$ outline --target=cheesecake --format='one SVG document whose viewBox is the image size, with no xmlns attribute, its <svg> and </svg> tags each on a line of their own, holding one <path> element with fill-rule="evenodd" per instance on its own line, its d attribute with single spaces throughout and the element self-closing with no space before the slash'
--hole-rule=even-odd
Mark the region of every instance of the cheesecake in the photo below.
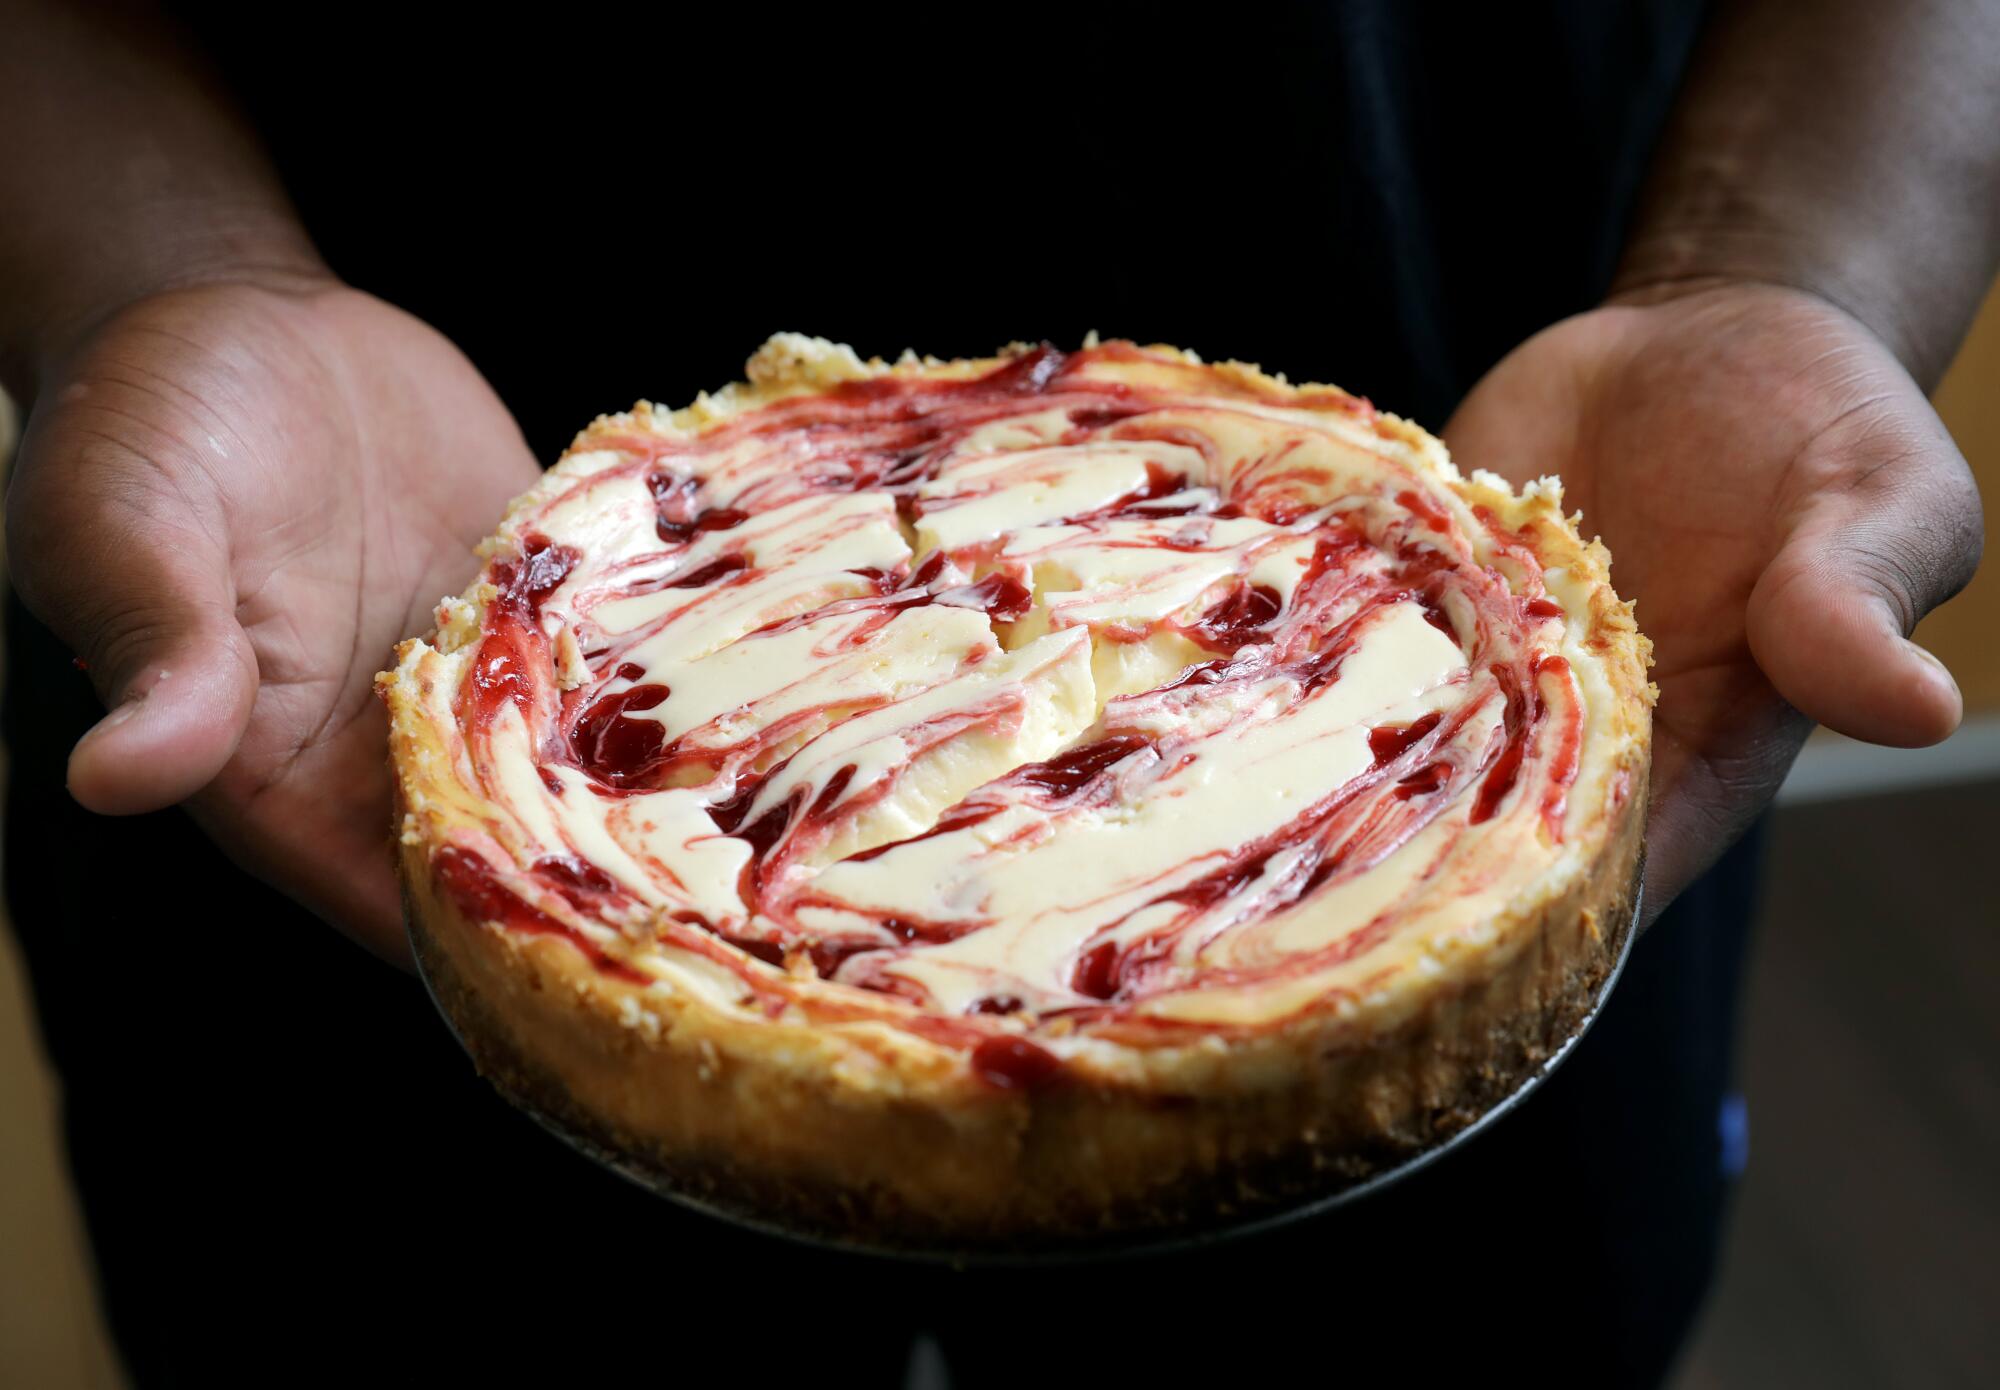
<svg viewBox="0 0 2000 1390">
<path fill-rule="evenodd" d="M 761 1224 L 832 1240 L 905 1248 L 1020 1249 L 1187 1230 L 1279 1211 L 1381 1173 L 1459 1133 L 1534 1075 L 1589 1015 L 1632 922 L 1650 760 L 1649 646 L 1551 477 L 1522 486 L 1455 466 L 1438 440 L 1357 396 L 1168 348 L 1092 339 L 1075 351 L 1015 345 L 988 359 L 872 361 L 823 340 L 779 334 L 750 359 L 746 380 L 673 411 L 644 404 L 594 422 L 483 543 L 481 574 L 377 681 L 388 708 L 409 934 L 426 979 L 479 1067 L 510 1099 L 662 1191 Z"/>
</svg>

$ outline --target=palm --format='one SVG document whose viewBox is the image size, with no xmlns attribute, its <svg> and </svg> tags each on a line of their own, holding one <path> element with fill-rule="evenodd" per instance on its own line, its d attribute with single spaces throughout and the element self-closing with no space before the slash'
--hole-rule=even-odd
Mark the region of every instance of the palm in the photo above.
<svg viewBox="0 0 2000 1390">
<path fill-rule="evenodd" d="M 399 908 L 384 845 L 390 815 L 383 726 L 369 687 L 395 641 L 426 626 L 431 606 L 470 577 L 470 546 L 491 527 L 508 498 L 532 482 L 536 469 L 511 418 L 468 362 L 435 331 L 380 302 L 346 289 L 282 295 L 236 287 L 213 287 L 154 297 L 102 327 L 53 383 L 25 441 L 9 513 L 26 508 L 43 534 L 103 534 L 114 565 L 158 568 L 162 587 L 185 588 L 190 564 L 220 570 L 212 595 L 235 619 L 186 679 L 239 681 L 250 704 L 239 742 L 192 804 L 197 816 L 245 863 L 386 954 L 400 954 Z M 14 559 L 31 593 L 78 580 L 25 536 Z M 144 642 L 148 619 L 143 611 L 99 615 L 99 635 L 73 638 L 103 648 L 102 621 L 111 624 L 107 664 L 116 665 L 119 638 Z M 71 768 L 80 796 L 107 770 L 89 765 L 85 742 Z M 49 606 L 59 631 L 80 620 L 74 601 L 59 595 Z M 207 698 L 220 711 L 233 697 L 226 685 Z"/>
<path fill-rule="evenodd" d="M 1955 692 L 1892 643 L 1916 621 L 1920 599 L 1897 604 L 1903 584 L 1877 583 L 1879 603 L 1849 603 L 1858 571 L 1962 563 L 1968 512 L 1976 557 L 1977 502 L 1963 465 L 1913 381 L 1860 325 L 1809 295 L 1738 287 L 1642 308 L 1610 307 L 1563 322 L 1521 346 L 1476 387 L 1446 429 L 1455 457 L 1517 480 L 1559 472 L 1573 504 L 1613 550 L 1618 589 L 1636 602 L 1640 625 L 1656 643 L 1656 761 L 1648 878 L 1662 906 L 1768 802 L 1810 724 L 1798 709 L 1859 736 L 1896 744 L 1933 741 L 1956 721 Z M 1928 543 L 1898 531 L 1912 503 L 1935 525 Z M 1841 668 L 1859 649 L 1876 657 Z"/>
</svg>

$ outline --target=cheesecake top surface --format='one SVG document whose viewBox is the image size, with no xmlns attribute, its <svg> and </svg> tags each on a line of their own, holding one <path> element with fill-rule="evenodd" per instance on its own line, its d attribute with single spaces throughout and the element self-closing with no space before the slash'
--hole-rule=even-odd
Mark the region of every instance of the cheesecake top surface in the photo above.
<svg viewBox="0 0 2000 1390">
<path fill-rule="evenodd" d="M 1434 439 L 1357 397 L 1128 342 L 1016 349 L 978 362 L 867 362 L 822 341 L 781 334 L 752 359 L 749 382 L 671 413 L 646 406 L 596 422 L 486 543 L 482 577 L 384 677 L 404 766 L 405 834 L 427 840 L 436 881 L 469 919 L 562 942 L 636 999 L 658 990 L 729 1011 L 969 1056 L 975 1073 L 1002 1087 L 1115 1048 L 1180 1045 L 1279 1028 L 1306 1015 L 1361 1016 L 1495 945 L 1601 845 L 1603 824 L 1635 791 L 1628 749 L 1645 730 L 1644 642 L 1610 587 L 1605 552 L 1579 540 L 1551 479 L 1516 493 L 1490 474 L 1462 478 Z"/>
</svg>

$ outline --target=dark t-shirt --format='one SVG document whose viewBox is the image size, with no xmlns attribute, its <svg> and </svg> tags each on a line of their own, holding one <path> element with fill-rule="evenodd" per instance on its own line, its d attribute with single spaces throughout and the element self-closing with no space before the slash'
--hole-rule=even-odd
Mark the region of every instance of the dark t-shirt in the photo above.
<svg viewBox="0 0 2000 1390">
<path fill-rule="evenodd" d="M 1685 60 L 1700 6 L 1689 3 L 1416 4 L 1382 0 L 1348 5 L 1074 6 L 1024 10 L 827 6 L 806 17 L 736 6 L 666 7 L 613 20 L 547 10 L 528 20 L 412 31 L 407 6 L 343 5 L 306 37 L 283 7 L 230 6 L 194 17 L 269 139 L 311 229 L 337 271 L 444 328 L 488 374 L 546 457 L 593 415 L 645 397 L 675 404 L 736 377 L 749 350 L 779 328 L 847 340 L 865 352 L 979 355 L 1013 339 L 1074 344 L 1089 330 L 1257 361 L 1301 379 L 1334 381 L 1434 427 L 1479 373 L 1536 328 L 1594 303 L 1610 276 L 1635 188 Z"/>
<path fill-rule="evenodd" d="M 982 353 L 1015 338 L 1074 343 L 1088 330 L 1177 344 L 1347 386 L 1432 426 L 1507 347 L 1602 294 L 1646 157 L 1686 60 L 1699 5 L 1574 3 L 1500 7 L 1380 4 L 946 12 L 850 7 L 805 20 L 742 6 L 599 19 L 557 8 L 450 29 L 389 7 L 341 6 L 308 35 L 281 6 L 189 16 L 262 128 L 327 259 L 350 280 L 426 316 L 466 348 L 548 458 L 592 415 L 646 397 L 676 404 L 736 376 L 746 352 L 781 327 L 848 340 L 866 352 Z M 626 1187 L 547 1138 L 478 1083 L 422 994 L 230 866 L 178 812 L 116 822 L 87 817 L 61 791 L 64 753 L 98 711 L 64 651 L 16 606 L 9 613 L 7 888 L 50 1050 L 65 1080 L 69 1145 L 120 1346 L 145 1383 L 312 1382 L 362 1367 L 393 1383 L 437 1367 L 507 1385 L 537 1373 L 757 1385 L 815 1373 L 841 1384 L 1023 1384 L 1311 1381 L 1529 1372 L 1552 1384 L 1648 1382 L 1664 1368 L 1706 1282 L 1725 1189 L 1716 1130 L 1750 860 L 1734 854 L 1644 941 L 1607 1017 L 1548 1088 L 1465 1151 L 1376 1200 L 1298 1229 L 1194 1256 L 1034 1270 L 954 1271 L 814 1252 L 721 1226 Z"/>
</svg>

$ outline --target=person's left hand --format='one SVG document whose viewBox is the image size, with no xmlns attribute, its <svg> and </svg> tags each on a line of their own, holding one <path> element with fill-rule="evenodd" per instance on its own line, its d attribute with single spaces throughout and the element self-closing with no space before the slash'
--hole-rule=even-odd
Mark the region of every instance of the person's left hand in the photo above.
<svg viewBox="0 0 2000 1390">
<path fill-rule="evenodd" d="M 1559 473 L 1587 534 L 1600 533 L 1614 556 L 1613 580 L 1655 646 L 1658 701 L 1647 861 L 1648 915 L 1655 915 L 1738 836 L 1773 797 L 1813 720 L 1866 742 L 1918 747 L 1945 739 L 1961 719 L 1961 695 L 1940 662 L 1906 638 L 1918 619 L 1969 581 L 1983 547 L 1979 496 L 1964 461 L 1916 383 L 1866 327 L 1822 299 L 1792 289 L 1742 284 L 1713 286 L 1649 304 L 1611 305 L 1558 323 L 1519 346 L 1476 385 L 1444 430 L 1459 465 L 1490 469 L 1515 481 Z"/>
</svg>

